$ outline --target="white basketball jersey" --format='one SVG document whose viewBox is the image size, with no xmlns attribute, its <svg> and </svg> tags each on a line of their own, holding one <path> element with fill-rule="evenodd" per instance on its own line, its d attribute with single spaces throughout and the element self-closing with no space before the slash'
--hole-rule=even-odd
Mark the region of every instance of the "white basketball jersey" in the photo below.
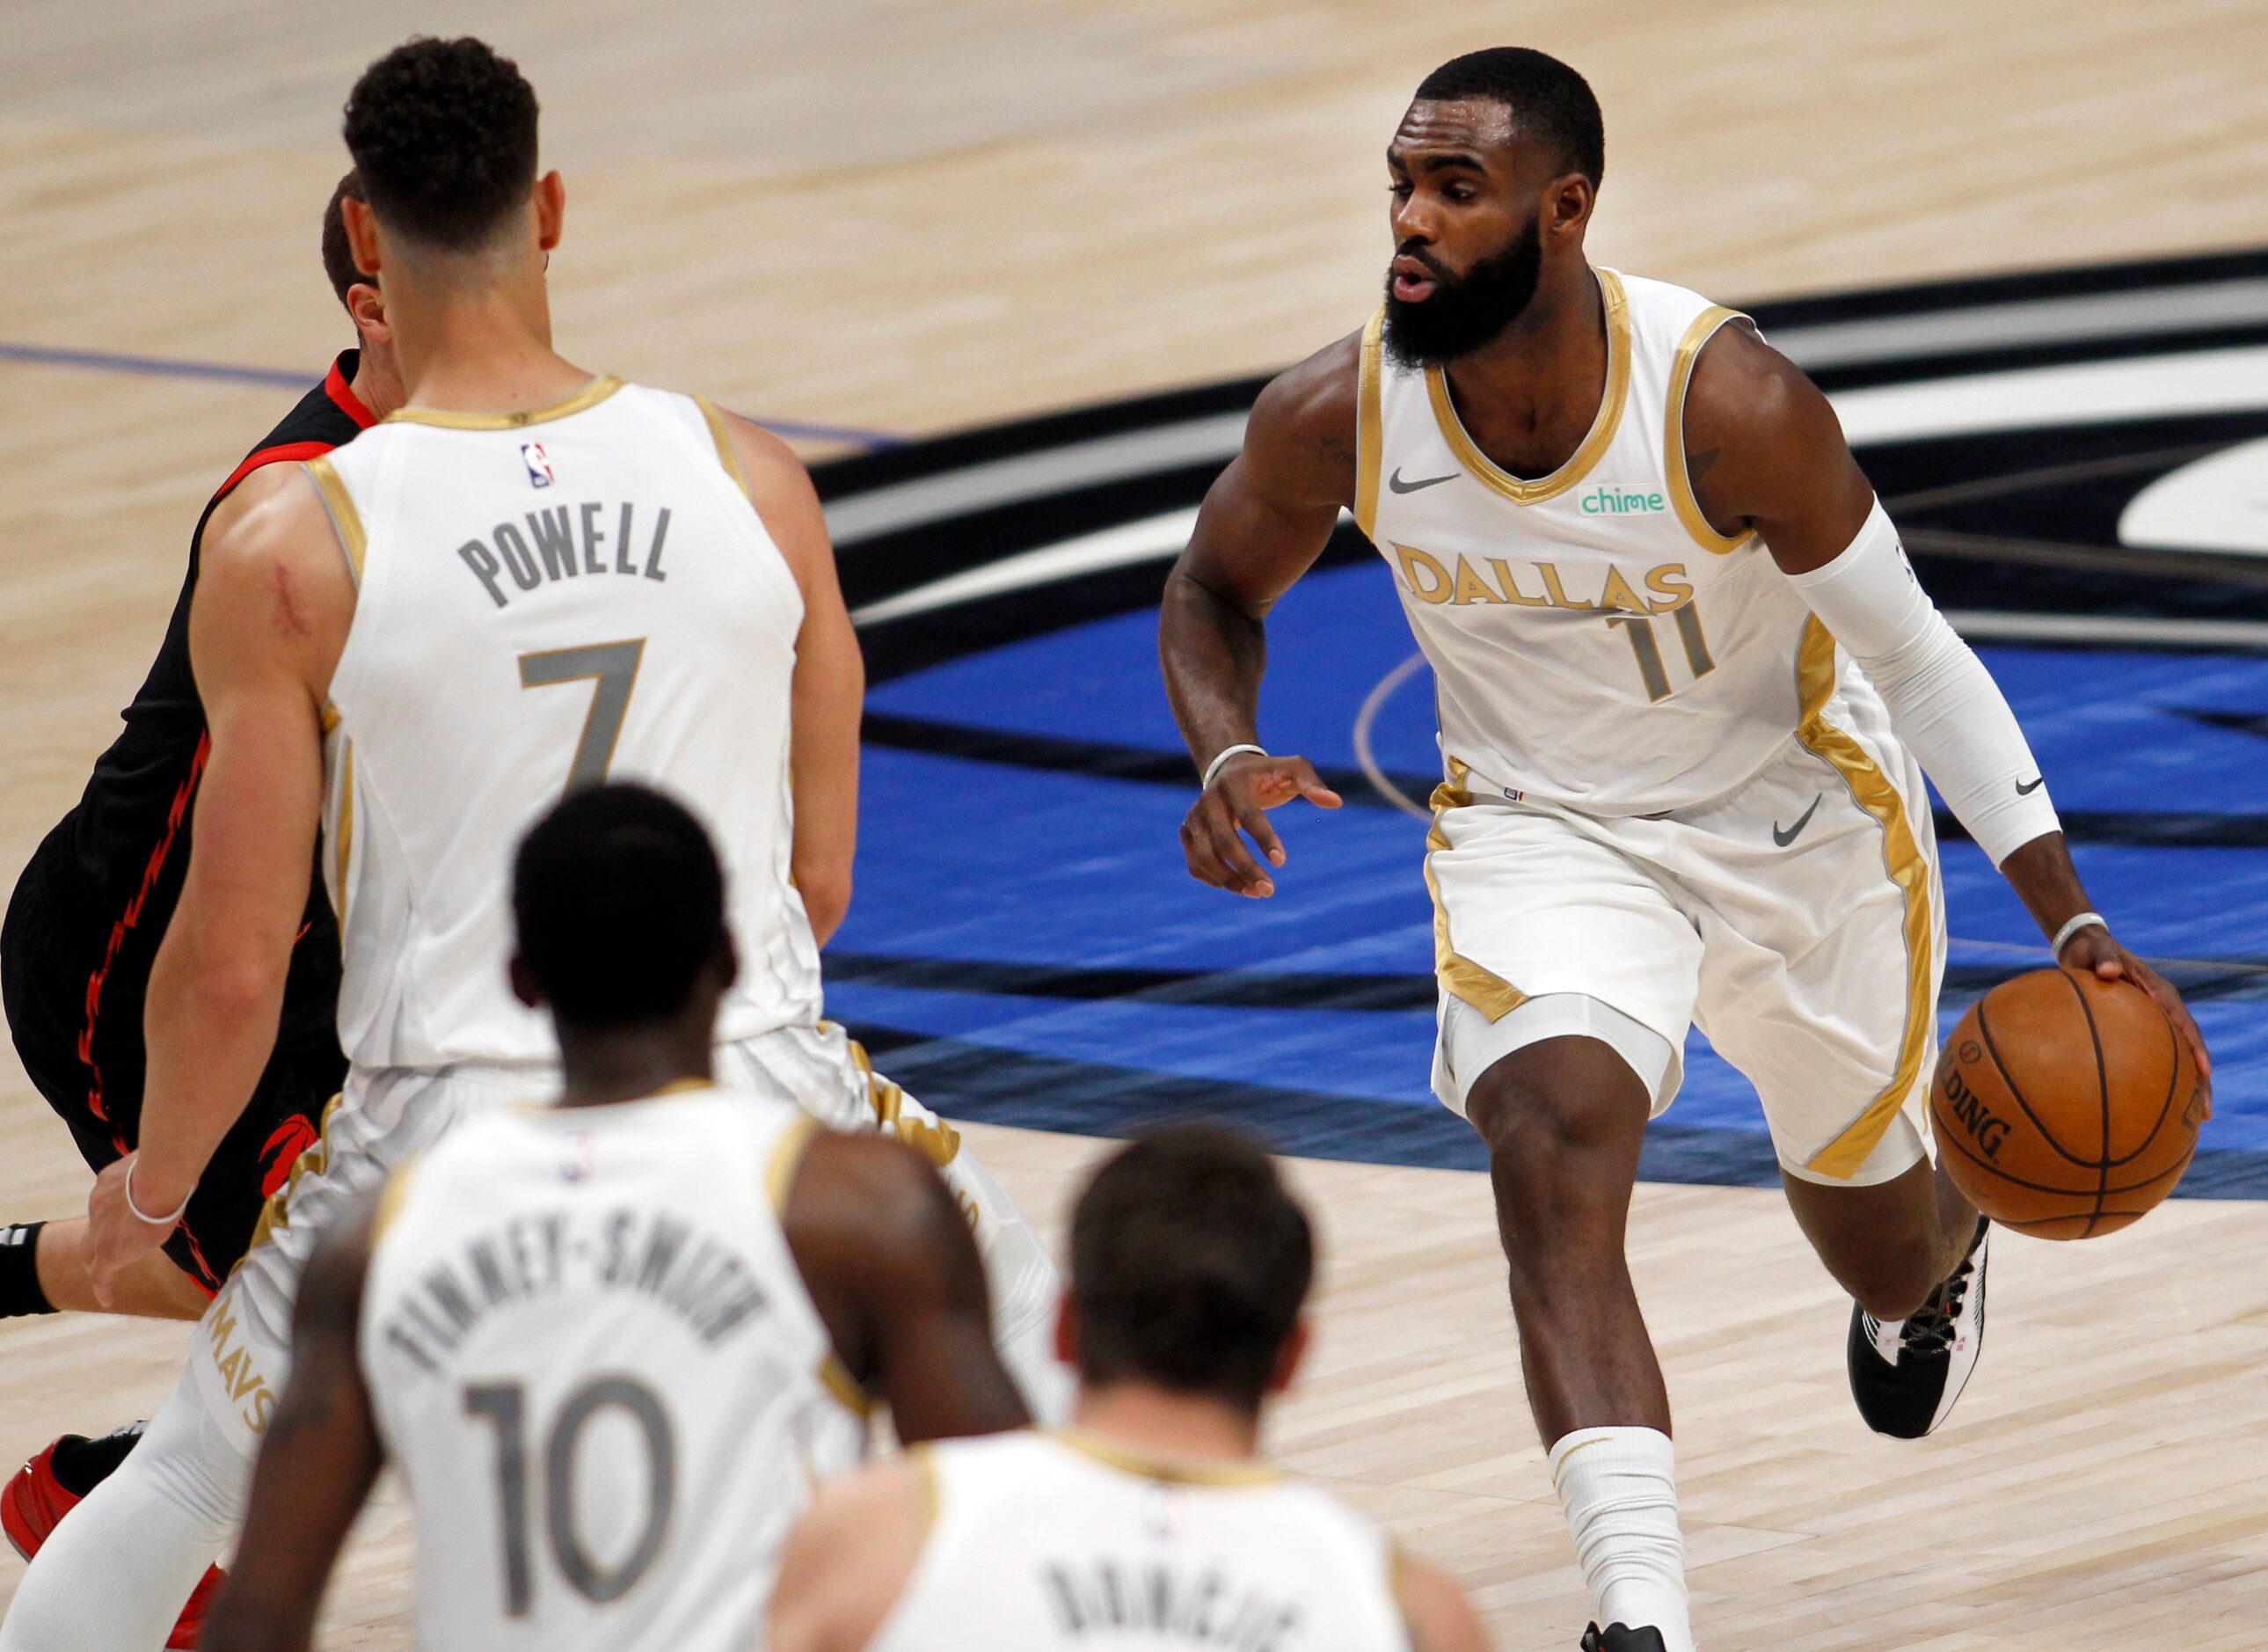
<svg viewBox="0 0 2268 1652">
<path fill-rule="evenodd" d="M 342 1044 L 357 1065 L 412 1066 L 554 1059 L 549 1026 L 508 991 L 510 862 L 520 835 L 572 785 L 610 778 L 645 781 L 688 805 L 711 833 L 728 878 L 728 911 L 743 967 L 718 1021 L 720 1042 L 818 1021 L 819 955 L 792 876 L 791 686 L 803 608 L 799 588 L 755 510 L 721 417 L 696 400 L 604 378 L 563 402 L 520 416 L 481 416 L 404 409 L 310 466 L 357 571 L 357 604 L 333 682 L 327 749 L 326 872 L 342 938 Z"/>
<path fill-rule="evenodd" d="M 819 1478 L 846 1470 L 864 1450 L 864 1424 L 829 1391 L 830 1342 L 790 1254 L 775 1207 L 815 1125 L 786 1103 L 709 1088 L 600 1108 L 501 1110 L 465 1121 L 388 1184 L 364 1293 L 360 1355 L 389 1457 L 405 1476 L 412 1510 L 417 1645 L 425 1651 L 740 1652 L 757 1645 L 782 1544 Z"/>
<path fill-rule="evenodd" d="M 1381 349 L 1382 314 L 1365 332 L 1361 357 L 1358 522 L 1393 567 L 1402 605 L 1435 676 L 1445 769 L 1469 768 L 1471 794 L 1528 796 L 1602 816 L 1654 814 L 1690 806 L 1730 791 L 1793 738 L 1799 720 L 1797 655 L 1808 610 L 1756 538 L 1727 539 L 1708 526 L 1689 484 L 1683 427 L 1686 387 L 1702 346 L 1734 313 L 1681 288 L 1597 269 L 1608 322 L 1606 388 L 1593 427 L 1567 463 L 1548 476 L 1523 481 L 1491 463 L 1464 431 L 1442 370 L 1399 367 Z"/>
<path fill-rule="evenodd" d="M 951 1647 L 1060 1652 L 1100 1646 L 1137 1652 L 1219 1647 L 1263 1652 L 1408 1652 L 1410 1641 L 1395 1593 L 1395 1552 L 1382 1533 L 1321 1492 L 1260 1467 L 1198 1471 L 1146 1461 L 1086 1436 L 1022 1432 L 932 1444 L 914 1454 L 931 1479 L 933 1523 L 900 1597 L 870 1643 L 869 1652 L 935 1652 Z"/>
</svg>

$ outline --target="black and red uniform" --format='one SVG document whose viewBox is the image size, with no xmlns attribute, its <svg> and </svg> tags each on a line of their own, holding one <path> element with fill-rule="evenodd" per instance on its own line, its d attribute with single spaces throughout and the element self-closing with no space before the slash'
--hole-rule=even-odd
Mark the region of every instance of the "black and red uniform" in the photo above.
<svg viewBox="0 0 2268 1652">
<path fill-rule="evenodd" d="M 124 715 L 124 730 L 98 761 L 80 801 L 42 841 L 16 885 L 0 934 L 0 989 L 14 1042 L 28 1075 L 70 1128 L 87 1164 L 99 1171 L 136 1143 L 146 1068 L 143 1014 L 151 968 L 183 885 L 195 796 L 210 747 L 208 726 L 192 673 L 187 631 L 202 531 L 215 507 L 257 468 L 313 458 L 348 441 L 375 420 L 349 387 L 359 356 L 349 350 L 225 481 L 193 534 L 187 576 L 156 661 Z M 335 1030 L 341 957 L 335 924 L 320 875 L 312 870 L 304 926 L 292 955 L 276 1045 L 247 1109 L 220 1144 L 166 1251 L 194 1281 L 214 1293 L 247 1248 L 262 1204 L 318 1134 L 322 1110 L 341 1088 L 347 1067 Z"/>
</svg>

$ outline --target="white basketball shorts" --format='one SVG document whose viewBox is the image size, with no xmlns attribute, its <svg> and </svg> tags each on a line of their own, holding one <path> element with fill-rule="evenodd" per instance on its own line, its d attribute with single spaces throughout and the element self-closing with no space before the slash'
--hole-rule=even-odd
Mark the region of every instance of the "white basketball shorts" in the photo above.
<svg viewBox="0 0 2268 1652">
<path fill-rule="evenodd" d="M 1923 778 L 1873 695 L 1845 686 L 1794 742 L 1729 795 L 1653 818 L 1597 819 L 1546 804 L 1473 794 L 1461 763 L 1437 793 L 1426 868 L 1434 899 L 1440 1021 L 1433 1085 L 1440 1100 L 1462 1114 L 1473 1083 L 1512 1050 L 1551 1036 L 1586 1032 L 1616 1047 L 1652 1089 L 1657 1116 L 1676 1095 L 1688 1025 L 1699 1025 L 1719 1053 L 1756 1085 L 1781 1166 L 1800 1179 L 1859 1186 L 1889 1180 L 1922 1159 L 1946 932 L 1935 842 Z"/>
<path fill-rule="evenodd" d="M 322 1132 L 263 1212 L 249 1248 L 191 1337 L 189 1365 L 207 1408 L 249 1464 L 269 1420 L 289 1368 L 292 1314 L 298 1278 L 320 1234 L 458 1119 L 486 1108 L 523 1103 L 556 1090 L 556 1073 L 544 1066 L 460 1067 L 441 1070 L 352 1068 L 343 1093 L 326 1111 Z M 968 1218 L 987 1265 L 996 1339 L 1036 1413 L 1047 1420 L 1065 1420 L 1071 1379 L 1053 1357 L 1052 1334 L 1058 1290 L 1055 1269 L 1042 1240 L 949 1125 L 879 1073 L 838 1025 L 784 1029 L 718 1047 L 715 1074 L 719 1084 L 792 1101 L 833 1129 L 894 1132 L 928 1156 Z"/>
</svg>

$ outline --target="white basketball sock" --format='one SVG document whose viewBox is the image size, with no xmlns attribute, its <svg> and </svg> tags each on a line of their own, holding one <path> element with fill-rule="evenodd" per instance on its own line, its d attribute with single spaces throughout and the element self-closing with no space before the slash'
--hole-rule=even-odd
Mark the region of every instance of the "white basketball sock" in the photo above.
<svg viewBox="0 0 2268 1652">
<path fill-rule="evenodd" d="M 1559 1440 L 1549 1454 L 1554 1479 L 1602 1628 L 1614 1623 L 1659 1629 L 1669 1652 L 1695 1652 L 1675 1492 L 1674 1446 L 1668 1435 L 1655 1429 L 1638 1427 L 1595 1427 L 1575 1431 Z"/>
</svg>

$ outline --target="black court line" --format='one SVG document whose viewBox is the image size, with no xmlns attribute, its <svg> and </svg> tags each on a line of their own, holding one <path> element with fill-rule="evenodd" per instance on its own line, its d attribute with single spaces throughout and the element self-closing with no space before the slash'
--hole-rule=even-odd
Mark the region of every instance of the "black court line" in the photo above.
<svg viewBox="0 0 2268 1652">
<path fill-rule="evenodd" d="M 892 1079 L 948 1118 L 1094 1136 L 1122 1137 L 1161 1123 L 1200 1117 L 1227 1123 L 1258 1134 L 1275 1152 L 1322 1159 L 1474 1170 L 1487 1169 L 1486 1153 L 1468 1124 L 1444 1108 L 1381 1103 L 1300 1089 L 1182 1078 L 1109 1066 L 1007 1051 L 959 1039 L 928 1037 L 855 1020 L 849 1028 Z M 1763 1132 L 1683 1125 L 1661 1120 L 1646 1130 L 1638 1175 L 1643 1182 L 1771 1187 L 1780 1181 L 1770 1139 Z M 2268 1193 L 2268 1152 L 2200 1150 L 2176 1195 L 2183 1198 L 2251 1198 Z"/>
<path fill-rule="evenodd" d="M 1195 793 L 1197 776 L 1183 755 L 1129 745 L 992 729 L 939 720 L 869 712 L 861 730 L 865 742 L 880 747 L 1043 771 L 1175 786 Z M 2070 841 L 2123 846 L 2227 848 L 2268 848 L 2268 816 L 2194 812 L 2093 811 L 2064 809 L 2058 815 Z M 1319 767 L 1318 774 L 1350 804 L 1392 808 L 1356 768 Z M 1386 778 L 1413 798 L 1430 794 L 1438 777 L 1389 773 Z M 1968 831 L 1948 810 L 1935 810 L 1936 835 L 1946 841 L 1968 841 Z"/>
<path fill-rule="evenodd" d="M 1431 974 L 1185 970 L 1085 966 L 828 950 L 824 971 L 830 983 L 1063 1001 L 1110 1001 L 1235 1008 L 1397 1013 L 1432 1012 L 1437 990 Z M 2229 958 L 2158 962 L 2161 971 L 2193 1001 L 2268 999 L 2268 958 Z M 2038 957 L 2002 964 L 1948 964 L 1942 991 L 1948 1007 L 1981 995 L 1997 985 L 2047 965 L 2043 942 Z"/>
</svg>

